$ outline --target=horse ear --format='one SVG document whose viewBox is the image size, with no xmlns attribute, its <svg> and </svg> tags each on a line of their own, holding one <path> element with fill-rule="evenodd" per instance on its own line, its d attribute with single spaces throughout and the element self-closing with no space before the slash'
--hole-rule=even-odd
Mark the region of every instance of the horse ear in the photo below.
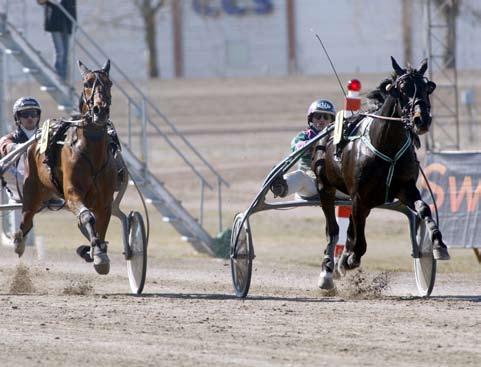
<svg viewBox="0 0 481 367">
<path fill-rule="evenodd" d="M 108 59 L 105 63 L 103 67 L 102 66 L 102 70 L 108 74 L 109 74 L 110 66 L 110 59 Z"/>
<path fill-rule="evenodd" d="M 428 61 L 426 57 L 425 59 L 423 59 L 418 70 L 418 72 L 422 75 L 424 74 L 428 67 Z"/>
<path fill-rule="evenodd" d="M 428 94 L 432 94 L 436 88 L 436 83 L 432 82 L 433 81 L 428 81 L 427 84 L 427 92 Z"/>
<path fill-rule="evenodd" d="M 405 70 L 400 67 L 395 59 L 391 55 L 392 65 L 392 66 L 397 75 L 397 76 L 401 76 L 401 75 L 405 74 Z"/>
<path fill-rule="evenodd" d="M 86 74 L 90 72 L 90 70 L 79 60 L 77 61 L 78 67 L 79 69 L 82 77 L 85 77 Z"/>
<path fill-rule="evenodd" d="M 398 98 L 399 96 L 399 91 L 390 83 L 388 84 L 387 84 L 385 88 L 389 95 L 390 95 L 395 98 Z"/>
</svg>

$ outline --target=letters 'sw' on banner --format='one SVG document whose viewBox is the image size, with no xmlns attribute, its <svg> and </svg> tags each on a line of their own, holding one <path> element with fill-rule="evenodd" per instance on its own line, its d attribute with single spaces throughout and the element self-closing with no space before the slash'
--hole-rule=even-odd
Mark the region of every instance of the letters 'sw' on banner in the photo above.
<svg viewBox="0 0 481 367">
<path fill-rule="evenodd" d="M 426 163 L 423 168 L 429 182 L 438 206 L 440 227 L 446 244 L 451 247 L 481 248 L 481 152 L 445 152 L 443 153 L 428 153 Z M 420 184 L 423 200 L 430 205 L 434 217 L 434 207 L 424 179 L 420 178 Z"/>
</svg>

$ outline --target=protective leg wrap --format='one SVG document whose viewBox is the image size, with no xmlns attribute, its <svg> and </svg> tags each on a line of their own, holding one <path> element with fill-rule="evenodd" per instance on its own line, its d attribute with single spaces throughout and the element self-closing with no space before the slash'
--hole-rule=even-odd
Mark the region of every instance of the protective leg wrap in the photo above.
<svg viewBox="0 0 481 367">
<path fill-rule="evenodd" d="M 334 287 L 333 275 L 334 267 L 334 259 L 330 258 L 326 255 L 323 260 L 321 266 L 321 272 L 319 276 L 318 283 L 318 287 L 321 289 L 328 290 L 332 290 Z"/>
<path fill-rule="evenodd" d="M 95 216 L 88 208 L 84 207 L 83 207 L 78 214 L 79 226 L 86 228 L 86 226 L 90 224 L 92 226 L 96 225 L 95 224 Z"/>
<path fill-rule="evenodd" d="M 329 236 L 329 242 L 323 254 L 331 258 L 334 258 L 335 247 L 338 241 L 338 235 L 331 235 L 333 236 Z"/>
<path fill-rule="evenodd" d="M 421 218 L 421 219 L 425 219 L 429 217 L 431 217 L 431 211 L 429 208 L 423 201 L 419 200 L 414 203 L 415 209 L 418 214 Z"/>
<path fill-rule="evenodd" d="M 431 241 L 437 240 L 435 239 L 441 240 L 441 233 L 438 228 L 438 227 L 435 222 L 431 219 L 430 218 L 426 220 L 426 225 L 429 232 Z"/>
</svg>

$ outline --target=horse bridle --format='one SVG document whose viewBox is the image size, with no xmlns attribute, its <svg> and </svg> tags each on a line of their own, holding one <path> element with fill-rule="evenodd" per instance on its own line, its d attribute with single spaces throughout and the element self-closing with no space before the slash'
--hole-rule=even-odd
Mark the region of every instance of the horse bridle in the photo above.
<svg viewBox="0 0 481 367">
<path fill-rule="evenodd" d="M 111 96 L 105 91 L 106 87 L 102 80 L 99 76 L 100 73 L 107 74 L 101 70 L 96 70 L 90 72 L 94 74 L 95 79 L 91 88 L 92 92 L 89 98 L 85 95 L 85 87 L 82 93 L 82 102 L 87 105 L 88 109 L 87 117 L 88 115 L 92 123 L 98 126 L 105 126 L 108 121 L 108 116 L 105 120 L 105 123 L 99 123 L 95 122 L 94 115 L 94 102 L 95 104 L 94 98 L 96 93 L 97 85 L 99 83 L 102 87 L 98 93 L 100 93 L 102 100 L 106 101 L 109 107 L 111 104 Z"/>
<path fill-rule="evenodd" d="M 416 116 L 415 107 L 421 103 L 425 104 L 427 109 L 430 110 L 430 105 L 429 100 L 425 101 L 417 96 L 417 83 L 414 82 L 414 92 L 412 97 L 408 97 L 408 101 L 405 106 L 401 106 L 400 103 L 401 98 L 398 96 L 397 101 L 399 107 L 401 111 L 401 117 L 405 126 L 409 129 L 413 127 L 413 121 Z M 398 91 L 400 90 L 400 84 L 406 79 L 411 78 L 415 80 L 417 78 L 422 78 L 425 82 L 427 79 L 415 71 L 404 74 L 397 78 L 395 82 L 395 86 Z"/>
<path fill-rule="evenodd" d="M 364 113 L 361 115 L 365 116 L 389 121 L 393 121 L 402 122 L 404 126 L 407 130 L 411 130 L 414 124 L 413 120 L 416 116 L 415 107 L 421 99 L 416 97 L 417 91 L 417 86 L 414 82 L 414 92 L 412 97 L 410 97 L 407 104 L 401 107 L 400 99 L 401 100 L 400 96 L 396 98 L 396 104 L 397 108 L 400 112 L 401 117 L 393 117 L 377 115 L 376 114 Z M 412 78 L 421 77 L 425 80 L 428 80 L 415 72 L 409 72 L 398 77 L 394 82 L 394 86 L 399 92 L 400 88 L 399 87 L 401 82 L 408 78 Z M 430 110 L 430 103 L 428 102 L 426 106 Z"/>
</svg>

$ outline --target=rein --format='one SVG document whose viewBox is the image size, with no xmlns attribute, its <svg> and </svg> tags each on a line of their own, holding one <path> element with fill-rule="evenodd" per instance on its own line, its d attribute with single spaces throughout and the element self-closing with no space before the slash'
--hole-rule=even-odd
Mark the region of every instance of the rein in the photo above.
<svg viewBox="0 0 481 367">
<path fill-rule="evenodd" d="M 391 121 L 393 121 L 402 122 L 406 120 L 404 118 L 400 118 L 383 116 L 378 115 L 369 113 L 360 113 L 361 116 L 364 116 L 373 118 L 386 120 Z"/>
</svg>

